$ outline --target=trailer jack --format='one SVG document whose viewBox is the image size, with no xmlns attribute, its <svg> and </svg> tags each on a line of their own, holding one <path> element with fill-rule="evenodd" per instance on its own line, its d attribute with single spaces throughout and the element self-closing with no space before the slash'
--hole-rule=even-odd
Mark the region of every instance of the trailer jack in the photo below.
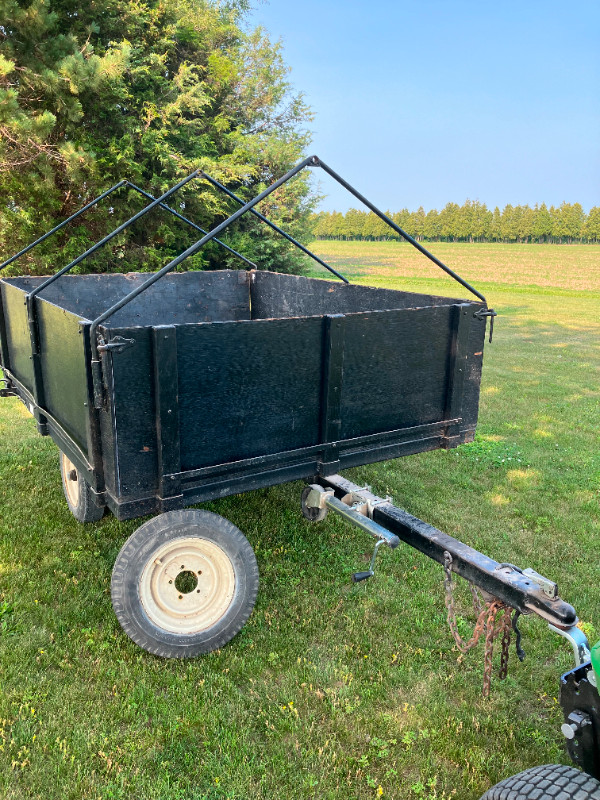
<svg viewBox="0 0 600 800">
<path fill-rule="evenodd" d="M 353 572 L 351 581 L 358 583 L 373 577 L 376 558 L 380 547 L 384 544 L 394 550 L 400 543 L 400 538 L 372 520 L 373 510 L 376 505 L 391 503 L 390 499 L 375 498 L 375 502 L 371 498 L 367 487 L 356 487 L 340 499 L 336 497 L 334 490 L 325 488 L 317 484 L 312 484 L 302 498 L 302 509 L 305 516 L 310 520 L 323 519 L 329 509 L 334 511 L 353 525 L 370 534 L 376 541 L 368 570 Z"/>
</svg>

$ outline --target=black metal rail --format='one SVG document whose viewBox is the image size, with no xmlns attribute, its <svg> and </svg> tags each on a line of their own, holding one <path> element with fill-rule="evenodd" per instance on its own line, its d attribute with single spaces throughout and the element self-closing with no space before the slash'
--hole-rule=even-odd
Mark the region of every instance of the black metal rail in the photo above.
<svg viewBox="0 0 600 800">
<path fill-rule="evenodd" d="M 346 283 L 349 283 L 348 279 L 299 242 L 254 208 L 249 210 L 251 213 L 288 241 L 293 244 L 305 254 Z M 220 191 L 236 201 L 239 205 L 244 206 L 244 201 L 230 190 L 207 174 L 206 172 L 202 172 L 202 177 Z"/>
<path fill-rule="evenodd" d="M 389 226 L 420 252 L 424 255 L 456 281 L 482 301 L 487 304 L 485 297 L 478 291 L 413 238 L 385 214 L 360 193 L 331 168 L 315 155 L 313 166 L 319 166 Z"/>
<path fill-rule="evenodd" d="M 50 237 L 62 229 L 69 223 L 77 218 L 119 189 L 123 187 L 128 181 L 122 180 L 85 205 L 73 214 L 24 248 L 0 264 L 0 270 L 2 270 Z"/>
<path fill-rule="evenodd" d="M 71 222 L 79 217 L 118 190 L 124 187 L 128 187 L 150 200 L 155 201 L 155 197 L 127 179 L 123 179 L 97 197 L 92 200 L 53 228 L 9 258 L 0 264 L 0 271 L 8 266 L 40 244 L 64 228 Z M 206 235 L 207 231 L 186 217 L 162 202 L 158 202 L 158 206 L 189 226 Z M 251 268 L 257 268 L 256 264 L 237 251 L 218 239 L 214 242 L 219 245 L 240 259 Z M 87 256 L 84 253 L 82 259 Z"/>
<path fill-rule="evenodd" d="M 388 502 L 338 475 L 317 478 L 317 482 L 326 489 L 332 489 L 338 499 L 350 495 L 356 495 L 366 499 L 372 506 L 372 520 L 410 546 L 443 565 L 446 552 L 450 554 L 452 571 L 521 613 L 534 613 L 557 627 L 568 628 L 576 624 L 577 616 L 574 608 L 557 596 L 551 598 L 544 587 L 512 565 L 499 563 L 469 546 Z"/>
</svg>

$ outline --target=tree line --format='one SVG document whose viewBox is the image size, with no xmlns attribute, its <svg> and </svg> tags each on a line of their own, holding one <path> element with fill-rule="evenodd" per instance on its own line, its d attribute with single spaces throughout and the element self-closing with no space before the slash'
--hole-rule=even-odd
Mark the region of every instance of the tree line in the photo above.
<svg viewBox="0 0 600 800">
<path fill-rule="evenodd" d="M 492 212 L 483 202 L 467 200 L 462 206 L 450 202 L 440 211 L 433 209 L 427 212 L 421 206 L 416 212 L 406 209 L 393 213 L 387 210 L 386 214 L 402 229 L 418 241 L 535 243 L 600 243 L 600 207 L 594 206 L 587 215 L 579 203 L 563 203 L 559 206 L 535 205 L 506 205 L 502 211 L 496 206 Z M 314 236 L 319 239 L 382 241 L 402 239 L 399 235 L 374 213 L 351 208 L 345 214 L 336 211 L 315 213 L 312 218 Z"/>
</svg>

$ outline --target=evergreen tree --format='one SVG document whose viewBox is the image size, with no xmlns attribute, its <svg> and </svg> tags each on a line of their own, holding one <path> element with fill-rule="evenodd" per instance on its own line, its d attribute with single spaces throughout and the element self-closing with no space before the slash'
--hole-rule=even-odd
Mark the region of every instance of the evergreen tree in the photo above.
<svg viewBox="0 0 600 800">
<path fill-rule="evenodd" d="M 502 240 L 502 215 L 497 205 L 494 209 L 490 223 L 489 234 L 492 241 L 498 242 Z"/>
<path fill-rule="evenodd" d="M 440 213 L 440 224 L 441 236 L 447 241 L 455 241 L 459 235 L 459 221 L 460 207 L 455 203 L 448 203 Z"/>
<path fill-rule="evenodd" d="M 541 204 L 534 207 L 507 205 L 502 213 L 497 206 L 491 212 L 483 202 L 466 200 L 462 207 L 454 203 L 448 203 L 440 214 L 434 208 L 426 213 L 422 207 L 412 212 L 405 208 L 395 213 L 385 213 L 407 233 L 417 240 L 438 241 L 442 238 L 447 240 L 476 242 L 491 241 L 517 242 L 550 241 L 584 241 L 594 242 L 600 240 L 600 211 L 598 207 L 592 208 L 587 218 L 581 205 L 563 203 L 559 209 Z M 350 208 L 344 215 L 339 212 L 322 212 L 312 215 L 313 233 L 318 238 L 336 238 L 366 240 L 404 240 L 374 214 Z"/>
<path fill-rule="evenodd" d="M 279 45 L 273 45 L 263 31 L 244 32 L 245 0 L 222 3 L 212 0 L 98 0 L 84 5 L 68 0 L 0 0 L 2 51 L 0 58 L 0 168 L 3 177 L 0 198 L 0 247 L 7 256 L 119 180 L 128 177 L 156 196 L 195 168 L 201 167 L 248 199 L 282 174 L 301 157 L 309 139 L 304 127 L 310 116 L 301 96 L 292 95 Z M 121 236 L 102 251 L 95 268 L 152 269 L 199 237 L 158 211 L 143 218 L 127 236 Z M 90 212 L 75 226 L 17 263 L 21 269 L 40 273 L 61 265 L 148 202 L 122 191 L 96 211 Z M 311 202 L 306 176 L 278 191 L 262 208 L 297 236 L 306 235 Z M 210 227 L 238 207 L 195 179 L 173 201 L 200 225 Z M 254 243 L 249 234 L 260 224 L 247 218 L 230 235 L 264 266 L 293 271 L 299 264 L 265 228 Z M 214 245 L 195 260 L 199 267 L 209 259 L 215 266 L 239 266 Z"/>
<path fill-rule="evenodd" d="M 436 209 L 432 209 L 426 214 L 424 222 L 424 239 L 431 241 L 439 241 L 441 234 L 441 227 L 438 213 Z"/>
</svg>

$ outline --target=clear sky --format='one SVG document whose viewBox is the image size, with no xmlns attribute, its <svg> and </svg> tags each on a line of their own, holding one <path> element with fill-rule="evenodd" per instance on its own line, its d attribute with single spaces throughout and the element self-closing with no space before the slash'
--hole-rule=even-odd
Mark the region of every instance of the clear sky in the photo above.
<svg viewBox="0 0 600 800">
<path fill-rule="evenodd" d="M 390 210 L 442 207 L 447 203 L 478 199 L 492 207 L 507 204 L 581 202 L 586 210 L 600 203 L 600 0 L 412 0 L 372 0 L 366 3 L 355 0 L 271 0 L 257 5 L 250 22 L 265 27 L 275 39 L 281 39 L 294 87 L 304 93 L 315 114 L 312 150 L 377 205 Z M 328 195 L 320 207 L 344 211 L 358 203 L 324 175 L 319 188 Z"/>
</svg>

